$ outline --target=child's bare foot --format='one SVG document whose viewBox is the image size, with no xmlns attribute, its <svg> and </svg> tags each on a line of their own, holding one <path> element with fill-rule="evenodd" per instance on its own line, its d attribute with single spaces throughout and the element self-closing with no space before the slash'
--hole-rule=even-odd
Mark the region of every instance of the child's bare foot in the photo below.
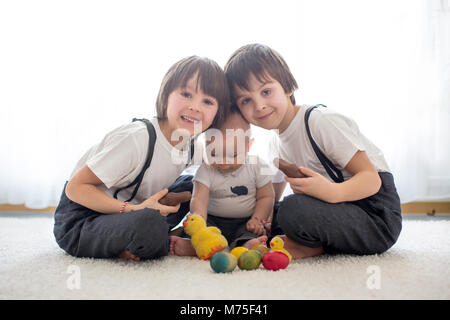
<svg viewBox="0 0 450 320">
<path fill-rule="evenodd" d="M 170 236 L 170 254 L 180 256 L 196 256 L 196 252 L 192 244 L 190 239 L 178 237 L 179 236 Z"/>
<path fill-rule="evenodd" d="M 304 258 L 317 256 L 323 253 L 323 247 L 315 248 L 304 246 L 287 237 L 286 235 L 285 235 L 278 236 L 283 239 L 284 243 L 284 249 L 286 249 L 291 255 L 293 260 L 294 259 L 300 259 Z"/>
<path fill-rule="evenodd" d="M 133 255 L 130 251 L 126 250 L 119 255 L 119 258 L 126 260 L 132 260 L 138 262 L 140 261 L 140 257 Z"/>
<path fill-rule="evenodd" d="M 264 235 L 257 238 L 251 239 L 244 243 L 243 246 L 249 249 L 250 249 L 256 245 L 261 245 L 259 244 L 266 245 L 268 238 L 266 235 Z"/>
</svg>

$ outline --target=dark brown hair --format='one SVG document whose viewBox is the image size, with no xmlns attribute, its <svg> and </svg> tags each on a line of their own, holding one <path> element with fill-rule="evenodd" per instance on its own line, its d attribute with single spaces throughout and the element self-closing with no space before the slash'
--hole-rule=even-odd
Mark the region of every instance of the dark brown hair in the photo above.
<svg viewBox="0 0 450 320">
<path fill-rule="evenodd" d="M 248 83 L 250 75 L 253 74 L 258 81 L 262 82 L 265 80 L 267 81 L 269 76 L 279 82 L 286 93 L 294 92 L 299 87 L 288 66 L 280 54 L 266 45 L 258 44 L 250 44 L 242 47 L 235 51 L 229 59 L 225 66 L 224 70 L 228 80 L 228 84 L 232 93 L 233 98 L 235 86 L 248 91 L 249 90 Z M 293 93 L 290 98 L 292 103 L 295 105 L 295 98 Z"/>
<path fill-rule="evenodd" d="M 200 89 L 206 94 L 215 98 L 218 103 L 218 110 L 211 127 L 217 128 L 221 126 L 230 108 L 230 96 L 229 89 L 224 71 L 216 62 L 205 57 L 191 56 L 178 61 L 171 67 L 163 78 L 157 98 L 156 105 L 157 117 L 160 121 L 167 119 L 167 107 L 168 97 L 170 93 L 178 88 L 185 88 L 188 82 L 193 76 L 197 75 L 197 79 L 196 90 Z"/>
</svg>

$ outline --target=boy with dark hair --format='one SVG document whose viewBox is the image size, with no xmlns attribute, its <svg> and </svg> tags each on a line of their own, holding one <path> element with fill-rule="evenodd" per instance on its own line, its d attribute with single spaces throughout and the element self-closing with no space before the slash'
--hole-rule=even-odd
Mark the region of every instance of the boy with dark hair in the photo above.
<svg viewBox="0 0 450 320">
<path fill-rule="evenodd" d="M 278 222 L 284 233 L 285 247 L 295 259 L 320 255 L 324 252 L 332 253 L 365 254 L 381 253 L 387 250 L 396 242 L 401 230 L 401 208 L 393 177 L 381 151 L 359 131 L 357 124 L 350 118 L 328 109 L 295 104 L 294 94 L 297 84 L 283 58 L 273 49 L 261 44 L 251 44 L 238 49 L 231 57 L 224 68 L 232 94 L 232 101 L 251 124 L 267 129 L 276 129 L 278 133 L 278 157 L 296 164 L 303 178 L 285 177 L 280 170 L 273 180 L 276 202 L 280 199 L 286 184 L 289 183 L 294 194 L 284 198 L 280 205 L 278 213 Z"/>
</svg>

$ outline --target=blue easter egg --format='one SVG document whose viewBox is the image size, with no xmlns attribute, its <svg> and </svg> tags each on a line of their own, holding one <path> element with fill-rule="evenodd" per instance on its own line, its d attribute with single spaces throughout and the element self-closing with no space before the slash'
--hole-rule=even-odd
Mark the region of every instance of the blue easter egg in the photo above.
<svg viewBox="0 0 450 320">
<path fill-rule="evenodd" d="M 237 264 L 237 260 L 235 256 L 227 252 L 222 251 L 215 254 L 214 254 L 210 260 L 210 265 L 213 270 L 217 273 L 221 273 L 230 272 L 234 270 Z"/>
</svg>

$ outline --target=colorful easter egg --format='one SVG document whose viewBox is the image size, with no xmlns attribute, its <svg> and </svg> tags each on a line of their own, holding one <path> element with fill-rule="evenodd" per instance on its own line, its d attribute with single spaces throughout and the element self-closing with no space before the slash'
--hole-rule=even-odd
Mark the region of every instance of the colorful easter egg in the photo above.
<svg viewBox="0 0 450 320">
<path fill-rule="evenodd" d="M 232 249 L 230 253 L 236 257 L 236 259 L 238 259 L 240 255 L 244 252 L 248 251 L 248 249 L 244 247 L 240 246 L 238 247 L 236 247 Z"/>
<path fill-rule="evenodd" d="M 256 245 L 251 248 L 252 250 L 256 250 L 260 252 L 262 255 L 263 257 L 268 251 L 269 253 L 269 248 L 266 246 L 262 244 L 257 244 L 259 245 Z"/>
<path fill-rule="evenodd" d="M 221 273 L 232 272 L 235 268 L 237 264 L 237 260 L 235 256 L 227 252 L 221 251 L 222 252 L 215 253 L 210 260 L 210 265 L 213 270 L 217 273 Z"/>
<path fill-rule="evenodd" d="M 245 270 L 253 270 L 258 268 L 261 262 L 262 256 L 262 255 L 259 251 L 255 250 L 249 250 L 241 254 L 238 260 L 238 265 L 240 269 Z"/>
<path fill-rule="evenodd" d="M 289 257 L 285 254 L 279 251 L 270 251 L 263 256 L 262 261 L 263 266 L 268 270 L 272 270 L 275 271 L 280 269 L 284 269 L 288 266 L 289 262 Z"/>
</svg>

